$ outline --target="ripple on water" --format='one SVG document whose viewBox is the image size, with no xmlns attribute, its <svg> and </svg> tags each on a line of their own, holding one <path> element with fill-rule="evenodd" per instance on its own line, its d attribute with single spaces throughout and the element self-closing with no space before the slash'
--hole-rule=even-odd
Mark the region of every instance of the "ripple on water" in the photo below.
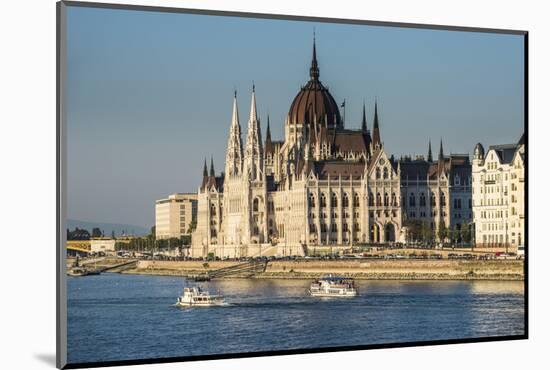
<svg viewBox="0 0 550 370">
<path fill-rule="evenodd" d="M 524 299 L 522 282 L 446 281 L 358 281 L 359 296 L 352 299 L 319 299 L 306 296 L 309 280 L 251 280 L 239 279 L 207 282 L 200 284 L 206 289 L 223 292 L 228 305 L 223 307 L 181 309 L 173 306 L 184 284 L 183 278 L 112 274 L 103 274 L 98 276 L 68 280 L 68 350 L 70 363 L 82 362 L 201 355 L 210 354 L 407 342 L 412 341 L 481 337 L 523 334 Z"/>
</svg>

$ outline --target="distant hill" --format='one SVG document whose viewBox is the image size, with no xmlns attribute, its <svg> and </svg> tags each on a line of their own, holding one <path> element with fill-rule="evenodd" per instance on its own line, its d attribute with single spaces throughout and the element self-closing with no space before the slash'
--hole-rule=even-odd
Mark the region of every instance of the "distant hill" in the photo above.
<svg viewBox="0 0 550 370">
<path fill-rule="evenodd" d="M 141 226 L 125 224 L 105 223 L 97 222 L 79 221 L 81 220 L 67 219 L 67 227 L 69 230 L 73 230 L 77 227 L 81 229 L 86 229 L 91 233 L 93 228 L 96 227 L 100 228 L 106 236 L 110 236 L 112 231 L 114 231 L 116 236 L 120 236 L 124 234 L 131 235 L 146 235 L 150 233 L 150 229 Z"/>
</svg>

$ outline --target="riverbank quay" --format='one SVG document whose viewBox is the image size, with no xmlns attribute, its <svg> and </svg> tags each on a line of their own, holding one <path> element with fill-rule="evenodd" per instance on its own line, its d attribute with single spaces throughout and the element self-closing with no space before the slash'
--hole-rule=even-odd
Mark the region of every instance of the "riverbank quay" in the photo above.
<svg viewBox="0 0 550 370">
<path fill-rule="evenodd" d="M 524 266 L 522 260 L 370 260 L 366 259 L 348 260 L 312 260 L 302 259 L 286 261 L 269 261 L 264 272 L 251 275 L 234 275 L 230 278 L 277 279 L 313 279 L 325 274 L 330 274 L 366 280 L 524 280 Z M 146 260 L 138 262 L 135 268 L 124 271 L 125 274 L 161 275 L 188 277 L 232 266 L 238 262 L 232 261 L 155 261 Z"/>
</svg>

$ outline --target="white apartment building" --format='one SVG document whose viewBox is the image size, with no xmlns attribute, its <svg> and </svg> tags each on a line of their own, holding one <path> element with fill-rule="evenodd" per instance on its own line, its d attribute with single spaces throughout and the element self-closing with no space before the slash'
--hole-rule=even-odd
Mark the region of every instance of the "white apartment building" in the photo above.
<svg viewBox="0 0 550 370">
<path fill-rule="evenodd" d="M 496 247 L 510 247 L 514 248 L 524 243 L 525 238 L 524 221 L 525 216 L 524 187 L 525 147 L 523 135 L 518 143 L 490 146 L 486 154 L 482 145 L 478 143 L 475 148 L 472 166 L 472 193 L 475 229 L 475 240 L 476 246 Z"/>
<path fill-rule="evenodd" d="M 155 215 L 156 237 L 158 239 L 179 238 L 184 235 L 189 235 L 189 228 L 192 222 L 196 222 L 197 210 L 197 194 L 191 193 L 178 193 L 167 196 L 169 197 L 155 201 Z"/>
</svg>

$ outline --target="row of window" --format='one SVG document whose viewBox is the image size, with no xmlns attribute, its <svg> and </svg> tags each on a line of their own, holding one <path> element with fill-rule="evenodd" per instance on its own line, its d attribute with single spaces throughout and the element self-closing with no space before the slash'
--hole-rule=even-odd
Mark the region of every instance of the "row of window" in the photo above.
<svg viewBox="0 0 550 370">
<path fill-rule="evenodd" d="M 336 212 L 331 212 L 330 214 L 332 219 L 334 219 L 338 218 L 339 214 Z M 350 218 L 350 213 L 346 211 L 343 214 L 343 218 L 347 219 Z M 327 213 L 323 211 L 320 215 L 321 218 L 327 218 Z M 309 213 L 309 218 L 314 219 L 316 218 L 316 214 L 314 213 Z M 354 218 L 359 218 L 359 212 L 354 212 L 353 215 Z"/>
<path fill-rule="evenodd" d="M 330 231 L 336 233 L 338 232 L 338 225 L 334 223 L 330 225 Z M 316 233 L 317 231 L 317 226 L 314 224 L 309 224 L 309 227 L 310 233 Z M 344 223 L 343 225 L 342 223 L 342 230 L 343 232 L 347 232 L 351 231 L 348 224 Z M 326 224 L 322 223 L 320 225 L 320 231 L 324 233 L 325 231 L 326 233 L 328 228 Z M 360 232 L 360 227 L 358 223 L 354 223 L 354 232 Z"/>
<path fill-rule="evenodd" d="M 344 193 L 342 197 L 342 207 L 348 208 L 350 204 L 350 200 L 348 194 Z M 309 197 L 308 204 L 310 208 L 316 208 L 316 198 L 314 194 L 310 193 Z M 331 207 L 338 207 L 338 197 L 336 193 L 332 192 L 331 197 Z M 325 208 L 327 205 L 327 197 L 325 193 L 321 193 L 320 200 L 320 207 Z M 354 193 L 353 202 L 353 207 L 360 207 L 360 202 L 358 193 Z"/>
</svg>

